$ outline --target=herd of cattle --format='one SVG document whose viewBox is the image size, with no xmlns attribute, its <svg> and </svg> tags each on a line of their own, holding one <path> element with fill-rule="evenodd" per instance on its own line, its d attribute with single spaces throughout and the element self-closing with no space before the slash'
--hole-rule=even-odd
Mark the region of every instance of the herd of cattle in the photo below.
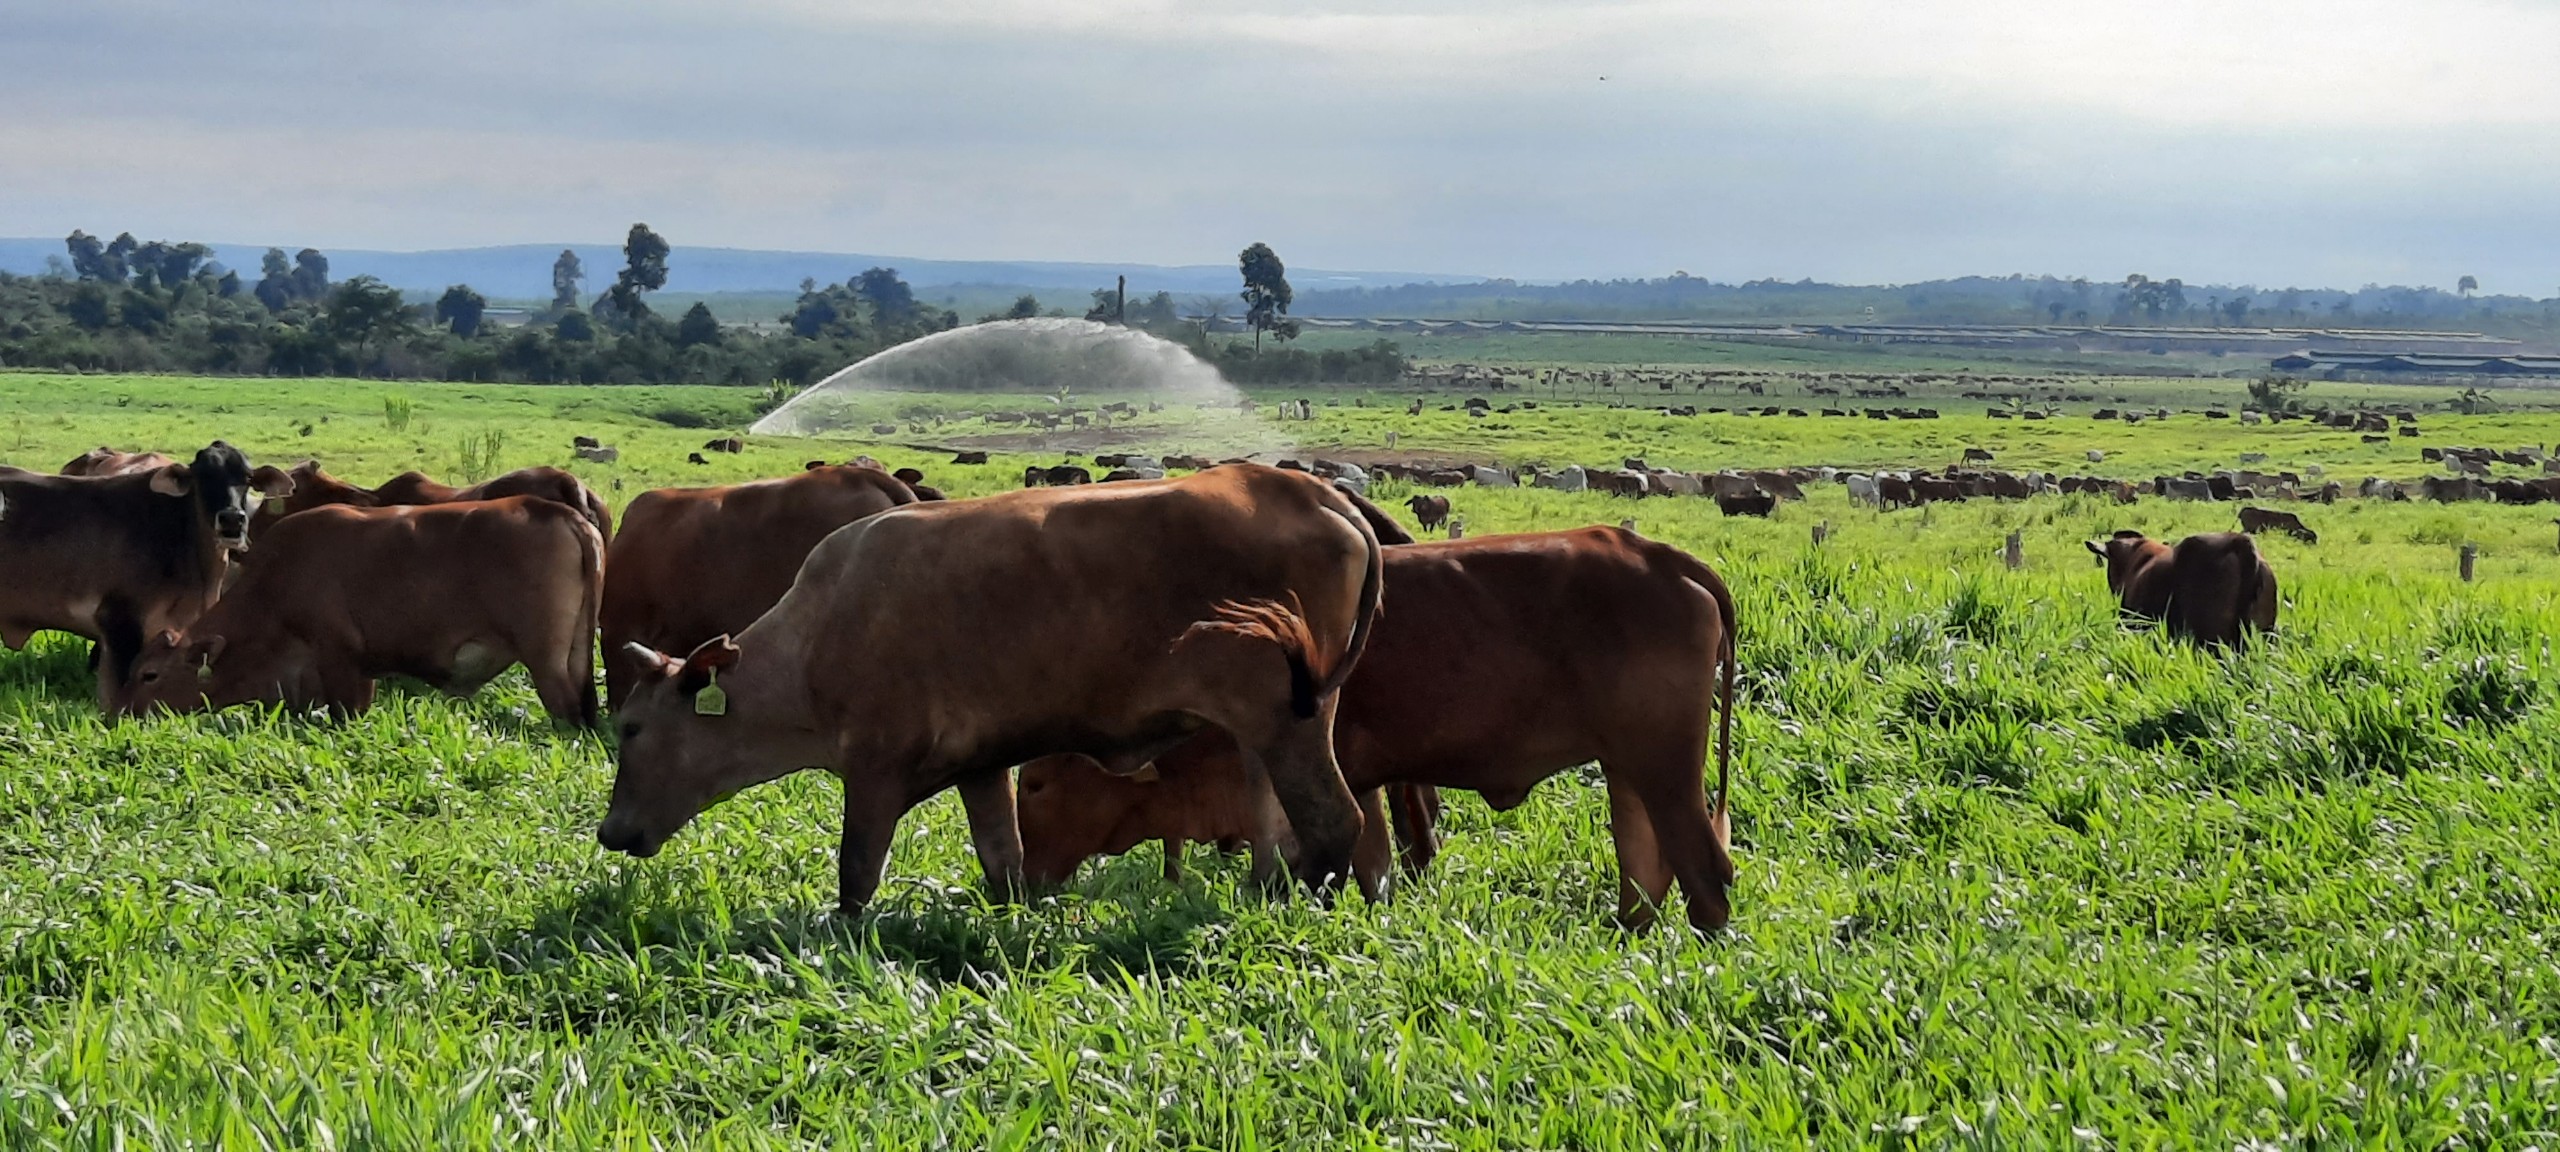
<svg viewBox="0 0 2560 1152">
<path fill-rule="evenodd" d="M 806 768 L 830 769 L 844 784 L 841 904 L 856 910 L 875 892 L 897 822 L 919 802 L 956 788 L 993 893 L 1065 881 L 1086 858 L 1161 839 L 1174 869 L 1186 840 L 1252 848 L 1258 881 L 1327 891 L 1347 880 L 1375 899 L 1435 854 L 1439 788 L 1466 788 L 1507 809 L 1550 775 L 1596 760 L 1607 783 L 1624 925 L 1648 925 L 1677 883 L 1694 927 L 1723 926 L 1734 876 L 1729 817 L 1737 607 L 1719 574 L 1682 550 L 1613 527 L 1420 543 L 1345 480 L 1244 462 L 1103 486 L 1049 483 L 984 498 L 944 501 L 912 470 L 816 463 L 789 478 L 642 493 L 620 518 L 570 473 L 534 467 L 458 490 L 411 473 L 370 489 L 336 480 L 311 461 L 278 470 L 217 441 L 187 461 L 100 449 L 55 475 L 0 468 L 0 634 L 14 647 L 47 628 L 95 641 L 98 702 L 116 715 L 263 703 L 349 715 L 370 706 L 379 677 L 401 675 L 464 694 L 521 663 L 548 713 L 567 725 L 615 724 L 618 768 L 599 843 L 645 858 L 705 809 L 741 789 Z M 2237 645 L 2275 624 L 2276 580 L 2247 535 L 2214 533 L 2170 544 L 2121 533 L 2090 543 L 2122 608 L 2206 645 Z M 1718 777 L 1711 805 L 1702 761 L 1711 749 Z"/>
</svg>

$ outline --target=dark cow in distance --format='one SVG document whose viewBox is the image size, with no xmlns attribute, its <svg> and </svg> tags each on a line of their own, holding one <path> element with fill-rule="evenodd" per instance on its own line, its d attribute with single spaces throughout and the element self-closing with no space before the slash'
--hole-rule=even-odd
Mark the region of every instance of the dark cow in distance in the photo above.
<svg viewBox="0 0 2560 1152">
<path fill-rule="evenodd" d="M 1447 496 L 1417 495 L 1406 500 L 1406 505 L 1415 517 L 1418 527 L 1424 531 L 1437 531 L 1444 528 L 1450 516 L 1451 504 Z"/>
<path fill-rule="evenodd" d="M 710 639 L 682 658 L 635 648 L 645 678 L 619 712 L 618 772 L 597 840 L 607 849 L 646 858 L 707 807 L 745 787 L 813 766 L 833 770 L 845 790 L 839 906 L 852 913 L 875 893 L 898 822 L 913 805 L 957 787 L 993 895 L 1012 899 L 1024 873 L 1011 767 L 1047 753 L 1080 753 L 1131 772 L 1213 725 L 1245 747 L 1249 774 L 1273 790 L 1297 840 L 1296 874 L 1321 893 L 1345 876 L 1364 822 L 1335 762 L 1332 733 L 1339 687 L 1368 645 L 1383 588 L 1381 546 L 1349 499 L 1312 477 L 1249 464 L 1103 488 L 1026 491 L 901 508 L 836 531 L 812 552 L 788 594 L 740 635 Z M 1026 596 L 1024 580 L 1036 571 L 1041 588 Z"/>
<path fill-rule="evenodd" d="M 609 707 L 618 707 L 645 670 L 629 656 L 628 645 L 687 652 L 713 637 L 742 631 L 781 599 L 812 548 L 837 529 L 890 508 L 918 502 L 915 492 L 886 472 L 865 466 L 841 465 L 807 470 L 795 476 L 720 487 L 659 489 L 643 493 L 626 507 L 621 530 L 608 549 L 607 575 L 600 617 Z"/>
<path fill-rule="evenodd" d="M 62 630 L 99 643 L 100 703 L 123 677 L 147 636 L 187 625 L 219 597 L 233 552 L 249 548 L 248 523 L 257 498 L 288 495 L 293 481 L 275 466 L 252 466 L 241 452 L 218 439 L 187 462 L 113 476 L 62 476 L 0 468 L 0 641 L 21 648 L 37 630 Z"/>
<path fill-rule="evenodd" d="M 1774 511 L 1778 499 L 1771 493 L 1755 489 L 1747 492 L 1737 493 L 1717 492 L 1714 499 L 1721 513 L 1727 516 L 1745 515 L 1766 518 Z"/>
<path fill-rule="evenodd" d="M 176 462 L 172 457 L 156 452 L 129 453 L 102 446 L 72 459 L 61 468 L 60 475 L 102 477 L 151 472 Z"/>
<path fill-rule="evenodd" d="M 945 495 L 938 489 L 926 484 L 924 474 L 918 469 L 911 467 L 902 467 L 892 473 L 894 478 L 907 485 L 920 501 L 937 501 L 945 499 Z"/>
<path fill-rule="evenodd" d="M 1368 814 L 1356 863 L 1364 892 L 1382 893 L 1392 858 L 1387 826 L 1394 824 L 1417 868 L 1430 857 L 1429 812 L 1437 792 L 1406 792 L 1389 815 L 1380 789 L 1402 784 L 1475 789 L 1498 811 L 1518 805 L 1546 777 L 1596 759 L 1606 777 L 1621 874 L 1619 916 L 1632 929 L 1650 924 L 1676 877 L 1694 926 L 1711 931 L 1727 923 L 1733 870 L 1729 834 L 1730 724 L 1735 671 L 1733 597 L 1713 569 L 1675 548 L 1611 527 L 1389 547 L 1384 571 L 1395 602 L 1379 616 L 1377 635 L 1345 684 L 1334 730 L 1344 776 Z M 1154 760 L 1155 773 L 1115 778 L 1080 756 L 1050 757 L 1024 765 L 1019 789 L 1027 874 L 1034 883 L 1063 882 L 1085 859 L 1155 839 L 1246 840 L 1266 851 L 1256 820 L 1269 804 L 1225 735 L 1212 731 Z M 1701 760 L 1713 744 L 1718 778 L 1714 804 L 1708 804 Z"/>
<path fill-rule="evenodd" d="M 2303 523 L 2296 514 L 2244 505 L 2238 511 L 2241 528 L 2244 533 L 2254 535 L 2267 531 L 2281 531 L 2309 544 L 2318 544 L 2317 534 Z"/>
<path fill-rule="evenodd" d="M 593 638 L 603 578 L 604 540 L 577 509 L 546 499 L 521 495 L 498 500 L 371 508 L 332 505 L 285 518 L 258 540 L 233 588 L 186 629 L 161 632 L 148 643 L 119 694 L 117 712 L 190 711 L 249 703 L 279 703 L 298 710 L 322 706 L 343 717 L 370 708 L 379 676 L 410 675 L 457 695 L 466 695 L 518 663 L 525 665 L 545 710 L 560 723 L 591 727 L 600 721 L 593 675 Z"/>
<path fill-rule="evenodd" d="M 2278 593 L 2277 579 L 2249 536 L 2237 532 L 2192 535 L 2172 546 L 2129 530 L 2085 543 L 2106 570 L 2108 583 L 2126 617 L 2163 622 L 2173 634 L 2209 647 L 2244 648 L 2247 628 L 2272 633 L 2277 623 Z"/>
<path fill-rule="evenodd" d="M 1026 468 L 1024 487 L 1059 486 L 1072 486 L 1092 483 L 1092 474 L 1083 467 L 1063 464 L 1050 467 L 1031 466 Z"/>
</svg>

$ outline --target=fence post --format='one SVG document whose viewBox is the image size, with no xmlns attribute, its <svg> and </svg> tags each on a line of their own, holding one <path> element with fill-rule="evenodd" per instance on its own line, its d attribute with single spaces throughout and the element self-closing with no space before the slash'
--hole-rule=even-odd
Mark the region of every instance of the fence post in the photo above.
<svg viewBox="0 0 2560 1152">
<path fill-rule="evenodd" d="M 2017 570 L 2023 567 L 2023 548 L 2022 533 L 2013 531 L 2008 534 L 2005 542 L 2004 557 L 2007 567 L 2011 570 Z"/>
<path fill-rule="evenodd" d="M 1814 525 L 1811 531 L 1812 544 L 1819 546 L 1826 542 L 1831 532 L 1830 524 L 1825 520 Z"/>
<path fill-rule="evenodd" d="M 1398 438 L 1398 434 L 1395 430 L 1390 430 L 1385 434 L 1386 448 L 1393 449 L 1397 446 Z"/>
<path fill-rule="evenodd" d="M 2478 552 L 2476 543 L 2465 543 L 2460 550 L 2460 579 L 2466 583 L 2474 581 L 2475 562 Z"/>
<path fill-rule="evenodd" d="M 1464 518 L 1453 518 L 1449 523 L 1446 536 L 1447 540 L 1460 540 L 1465 538 L 1466 529 Z"/>
</svg>

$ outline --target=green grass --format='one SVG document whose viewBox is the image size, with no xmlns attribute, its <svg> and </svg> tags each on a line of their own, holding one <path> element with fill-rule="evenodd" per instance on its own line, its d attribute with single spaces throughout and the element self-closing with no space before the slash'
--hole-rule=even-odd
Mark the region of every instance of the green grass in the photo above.
<svg viewBox="0 0 2560 1152">
<path fill-rule="evenodd" d="M 957 804 L 945 796 L 908 819 L 876 911 L 851 923 L 833 916 L 836 788 L 815 775 L 747 791 L 645 863 L 605 855 L 591 840 L 612 772 L 601 742 L 551 730 L 519 674 L 468 702 L 400 691 L 351 724 L 248 712 L 108 725 L 89 707 L 82 648 L 56 637 L 0 659 L 0 1145 L 553 1146 L 1387 1147 L 1926 1146 L 2550 1146 L 2560 1131 L 2560 976 L 2544 936 L 2560 914 L 2560 713 L 2547 637 L 2560 628 L 2560 566 L 2548 509 L 2361 504 L 2303 509 L 2324 543 L 2265 542 L 2286 589 L 2281 639 L 2223 662 L 2118 626 L 2081 539 L 2129 526 L 2160 534 L 2228 527 L 2228 508 L 2063 499 L 1873 515 L 1826 486 L 1767 522 L 1720 518 L 1709 503 L 1467 490 L 1452 495 L 1473 534 L 1632 519 L 1725 572 L 1743 606 L 1736 921 L 1726 936 L 1618 934 L 1605 799 L 1589 773 L 1564 773 L 1507 814 L 1453 794 L 1442 860 L 1390 906 L 1261 903 L 1230 862 L 1168 887 L 1145 848 L 1024 909 L 985 903 Z M 578 469 L 621 502 L 648 485 L 782 472 L 862 447 L 767 441 L 697 468 L 683 454 L 744 418 L 679 430 L 653 411 L 743 412 L 743 396 L 714 391 L 0 376 L 0 456 L 46 469 L 97 443 L 179 450 L 223 434 L 263 461 L 314 453 L 351 480 L 448 465 L 459 441 L 503 429 L 500 466 L 564 462 L 572 433 L 623 445 L 621 467 Z M 1603 408 L 1513 424 L 1405 418 L 1383 398 L 1291 432 L 1517 459 L 1633 453 L 1700 467 L 1817 445 L 1741 436 L 1785 421 L 1671 423 Z M 2103 430 L 2127 459 L 2210 466 L 2231 443 L 2178 425 Z M 919 450 L 869 449 L 964 494 L 1000 489 L 1031 455 L 960 469 Z M 1856 422 L 1873 459 L 1939 460 L 1941 425 Z M 2428 443 L 2552 440 L 2540 415 L 2455 422 Z M 2058 459 L 2102 443 L 2086 420 L 2035 428 Z M 2453 578 L 2458 541 L 2484 545 L 2478 583 Z M 2027 567 L 2004 570 L 1998 543 L 2022 531 Z M 415 405 L 405 433 L 387 427 L 386 393 Z"/>
</svg>

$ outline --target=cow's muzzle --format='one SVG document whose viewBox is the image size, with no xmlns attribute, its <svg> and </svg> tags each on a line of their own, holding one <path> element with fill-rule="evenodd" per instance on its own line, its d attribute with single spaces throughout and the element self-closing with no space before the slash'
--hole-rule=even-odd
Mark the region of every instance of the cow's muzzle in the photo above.
<svg viewBox="0 0 2560 1152">
<path fill-rule="evenodd" d="M 246 514 L 234 509 L 226 509 L 216 514 L 215 523 L 218 534 L 226 545 L 236 549 L 246 549 L 248 542 L 248 518 Z"/>
<path fill-rule="evenodd" d="M 617 814 L 610 814 L 597 828 L 597 840 L 604 849 L 642 859 L 654 856 L 659 851 L 664 839 L 653 835 L 636 821 Z"/>
</svg>

